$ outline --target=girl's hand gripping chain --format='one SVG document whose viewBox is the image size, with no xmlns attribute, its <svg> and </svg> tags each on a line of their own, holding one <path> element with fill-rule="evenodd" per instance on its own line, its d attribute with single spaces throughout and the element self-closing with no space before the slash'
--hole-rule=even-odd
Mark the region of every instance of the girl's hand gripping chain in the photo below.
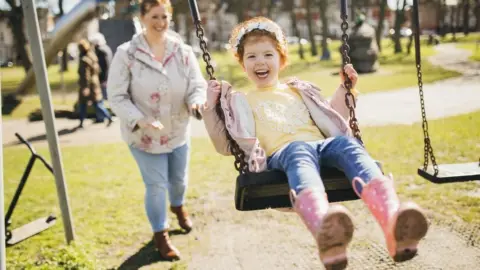
<svg viewBox="0 0 480 270">
<path fill-rule="evenodd" d="M 221 83 L 216 80 L 209 80 L 208 83 L 207 94 L 207 98 L 206 102 L 205 109 L 208 110 L 214 109 L 216 105 L 219 101 L 221 90 Z"/>
<path fill-rule="evenodd" d="M 355 89 L 356 84 L 358 80 L 358 74 L 355 69 L 354 69 L 352 64 L 347 64 L 346 66 L 345 64 L 344 70 L 348 77 L 352 83 L 352 85 L 351 90 Z M 342 84 L 344 85 L 345 81 L 344 72 L 342 71 L 341 70 L 340 75 Z"/>
</svg>

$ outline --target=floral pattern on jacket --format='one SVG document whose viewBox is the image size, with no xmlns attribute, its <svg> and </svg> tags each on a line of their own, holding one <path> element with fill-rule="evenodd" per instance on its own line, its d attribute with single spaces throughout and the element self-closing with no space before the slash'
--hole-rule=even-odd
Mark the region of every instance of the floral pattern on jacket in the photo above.
<svg viewBox="0 0 480 270">
<path fill-rule="evenodd" d="M 134 36 L 132 40 L 119 46 L 113 58 L 108 77 L 107 89 L 111 108 L 120 119 L 123 139 L 132 146 L 150 153 L 167 153 L 184 144 L 188 141 L 190 125 L 191 104 L 204 104 L 206 95 L 206 82 L 202 75 L 198 62 L 191 47 L 172 36 L 167 35 L 165 55 L 163 61 L 156 60 L 142 33 Z M 164 127 L 161 131 L 136 129 L 136 122 L 145 117 L 152 117 L 161 123 Z"/>
</svg>

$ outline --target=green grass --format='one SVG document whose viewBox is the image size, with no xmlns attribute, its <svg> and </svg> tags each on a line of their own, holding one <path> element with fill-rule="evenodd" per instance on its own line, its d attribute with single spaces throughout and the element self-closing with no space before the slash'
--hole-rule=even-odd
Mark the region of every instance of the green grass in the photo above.
<svg viewBox="0 0 480 270">
<path fill-rule="evenodd" d="M 384 51 L 380 57 L 381 69 L 376 73 L 360 75 L 360 79 L 357 88 L 363 94 L 371 92 L 388 90 L 412 86 L 417 83 L 415 66 L 414 61 L 414 55 L 398 54 L 393 54 L 393 49 L 389 45 L 389 41 L 384 41 Z M 304 61 L 300 60 L 297 52 L 299 47 L 292 47 L 290 60 L 291 64 L 282 72 L 282 77 L 296 76 L 301 79 L 310 81 L 321 87 L 325 95 L 329 96 L 333 93 L 340 83 L 340 79 L 338 75 L 331 74 L 339 71 L 340 54 L 333 49 L 338 47 L 340 43 L 335 40 L 330 46 L 332 53 L 332 61 L 321 61 L 311 56 L 308 50 L 309 46 L 305 46 L 306 52 Z M 216 70 L 216 75 L 218 79 L 224 78 L 235 85 L 241 87 L 241 90 L 248 91 L 249 83 L 230 53 L 214 53 L 213 57 L 218 64 Z M 31 112 L 40 108 L 40 101 L 38 95 L 34 95 L 23 99 L 21 104 L 9 115 L 5 115 L 4 120 L 25 118 Z M 458 73 L 445 70 L 441 68 L 432 66 L 425 60 L 423 66 L 423 79 L 425 83 L 431 82 L 452 77 L 459 75 Z M 54 101 L 55 109 L 71 109 L 76 100 L 76 95 L 68 95 L 65 105 L 58 90 L 52 89 L 57 92 L 54 95 Z M 435 54 L 433 47 L 423 46 L 422 51 L 425 58 Z M 70 82 L 68 91 L 76 91 L 76 82 Z M 58 74 L 50 78 L 53 85 L 57 85 Z M 71 64 L 68 78 L 73 78 L 70 73 L 76 68 Z M 4 83 L 8 84 L 13 82 L 13 78 L 19 78 L 12 75 L 12 77 Z M 51 67 L 50 73 L 59 68 Z M 16 69 L 7 69 L 13 74 Z M 204 65 L 203 60 L 200 64 Z"/>
<path fill-rule="evenodd" d="M 137 251 L 150 241 L 150 228 L 146 219 L 143 204 L 144 187 L 135 163 L 124 143 L 82 147 L 62 147 L 62 155 L 77 238 L 76 245 L 65 247 L 62 220 L 50 229 L 7 250 L 7 264 L 10 269 L 101 269 L 117 267 L 130 255 Z M 414 124 L 362 129 L 363 138 L 370 153 L 377 159 L 383 162 L 385 172 L 391 172 L 395 175 L 396 185 L 401 197 L 415 200 L 438 218 L 449 220 L 461 220 L 474 225 L 480 225 L 480 213 L 479 186 L 476 182 L 441 185 L 432 184 L 416 176 L 416 170 L 423 162 L 422 132 L 420 124 Z M 215 222 L 212 216 L 202 215 L 204 201 L 209 199 L 206 194 L 213 189 L 220 193 L 233 193 L 236 174 L 233 168 L 233 158 L 217 155 L 208 139 L 193 139 L 190 181 L 188 193 L 189 206 L 196 215 L 197 222 Z M 480 111 L 473 113 L 430 122 L 430 132 L 437 159 L 440 163 L 478 161 L 480 130 Z M 61 217 L 53 177 L 38 163 L 32 172 L 13 217 L 13 228 L 52 212 Z M 28 158 L 28 153 L 23 146 L 4 148 L 5 201 L 8 206 Z M 186 269 L 191 251 L 197 249 L 201 242 L 190 235 L 174 237 L 175 244 L 186 256 L 184 260 L 174 263 L 159 262 L 156 269 Z M 40 154 L 48 157 L 48 148 L 37 148 Z"/>
<path fill-rule="evenodd" d="M 20 66 L 16 66 L 11 68 L 4 68 L 0 69 L 1 75 L 1 88 L 3 93 L 15 92 L 17 88 L 23 80 L 25 76 L 24 68 Z M 78 83 L 77 65 L 70 61 L 68 71 L 63 74 L 64 77 L 65 89 L 70 92 L 74 92 L 78 90 Z M 61 80 L 61 75 L 59 72 L 59 65 L 50 65 L 48 68 L 48 76 L 50 87 L 52 91 L 61 91 L 62 87 Z M 29 92 L 34 92 L 33 88 Z"/>
<path fill-rule="evenodd" d="M 7 120 L 18 119 L 26 118 L 30 113 L 36 110 L 41 108 L 41 103 L 38 95 L 30 95 L 22 98 L 21 103 L 13 110 L 11 114 L 7 115 L 3 115 L 3 120 Z M 60 95 L 54 95 L 52 98 L 53 105 L 56 110 L 63 109 L 72 111 L 77 98 L 76 95 L 66 95 L 65 98 Z"/>
<path fill-rule="evenodd" d="M 472 54 L 469 58 L 470 60 L 475 61 L 480 61 L 480 38 L 477 44 L 473 43 L 469 43 L 459 44 L 458 47 L 464 49 L 470 50 L 472 53 Z"/>
<path fill-rule="evenodd" d="M 405 53 L 398 54 L 394 54 L 392 42 L 387 39 L 383 41 L 382 52 L 379 58 L 380 65 L 380 69 L 377 73 L 360 75 L 359 82 L 357 88 L 363 93 L 395 89 L 417 85 L 415 62 L 413 47 L 410 56 Z M 328 61 L 320 61 L 318 57 L 312 57 L 310 53 L 310 44 L 304 45 L 305 53 L 305 60 L 300 59 L 298 53 L 298 46 L 290 46 L 289 65 L 281 74 L 281 78 L 284 79 L 288 77 L 295 76 L 301 79 L 311 81 L 325 91 L 326 95 L 330 95 L 338 86 L 340 82 L 340 77 L 336 74 L 340 69 L 341 57 L 338 49 L 340 45 L 340 41 L 332 41 L 329 46 L 332 54 L 332 59 Z M 215 76 L 219 79 L 225 80 L 236 86 L 238 90 L 245 91 L 249 91 L 252 86 L 230 52 L 216 52 L 211 55 L 215 65 Z M 432 82 L 453 77 L 460 75 L 459 73 L 445 70 L 441 68 L 430 65 L 426 59 L 435 54 L 434 47 L 423 44 L 421 48 L 423 60 L 423 78 L 425 83 Z M 405 47 L 407 40 L 401 40 Z M 206 65 L 201 61 L 202 69 Z"/>
</svg>

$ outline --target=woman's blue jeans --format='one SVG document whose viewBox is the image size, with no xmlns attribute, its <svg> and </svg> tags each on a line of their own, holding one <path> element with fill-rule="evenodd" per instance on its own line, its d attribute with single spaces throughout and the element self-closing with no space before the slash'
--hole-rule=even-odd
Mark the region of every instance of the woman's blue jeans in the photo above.
<svg viewBox="0 0 480 270">
<path fill-rule="evenodd" d="M 188 143 L 174 149 L 172 153 L 158 154 L 151 154 L 130 146 L 130 150 L 139 168 L 146 188 L 145 199 L 145 209 L 152 228 L 153 232 L 163 231 L 169 227 L 167 209 L 167 192 L 171 206 L 180 206 L 184 204 L 185 195 L 188 183 L 189 146 Z"/>
<path fill-rule="evenodd" d="M 284 171 L 287 175 L 290 188 L 294 189 L 297 194 L 305 188 L 316 188 L 321 190 L 325 190 L 319 174 L 321 166 L 325 166 L 334 167 L 344 172 L 348 179 L 352 181 L 354 177 L 359 177 L 367 184 L 373 177 L 382 177 L 383 173 L 361 144 L 355 138 L 344 136 L 331 137 L 324 140 L 311 142 L 295 141 L 288 144 L 268 158 L 268 169 L 278 169 Z M 361 193 L 362 187 L 356 185 L 356 189 Z"/>
</svg>

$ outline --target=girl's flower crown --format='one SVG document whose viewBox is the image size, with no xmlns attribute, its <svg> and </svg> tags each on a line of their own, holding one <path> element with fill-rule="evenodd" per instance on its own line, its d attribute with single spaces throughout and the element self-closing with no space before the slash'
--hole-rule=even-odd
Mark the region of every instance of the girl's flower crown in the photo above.
<svg viewBox="0 0 480 270">
<path fill-rule="evenodd" d="M 269 20 L 261 21 L 252 21 L 243 26 L 238 32 L 236 37 L 233 41 L 232 48 L 237 51 L 241 41 L 244 36 L 250 32 L 254 30 L 264 30 L 274 34 L 282 49 L 286 51 L 286 46 L 287 46 L 285 37 L 283 32 L 281 28 L 275 23 Z"/>
</svg>

